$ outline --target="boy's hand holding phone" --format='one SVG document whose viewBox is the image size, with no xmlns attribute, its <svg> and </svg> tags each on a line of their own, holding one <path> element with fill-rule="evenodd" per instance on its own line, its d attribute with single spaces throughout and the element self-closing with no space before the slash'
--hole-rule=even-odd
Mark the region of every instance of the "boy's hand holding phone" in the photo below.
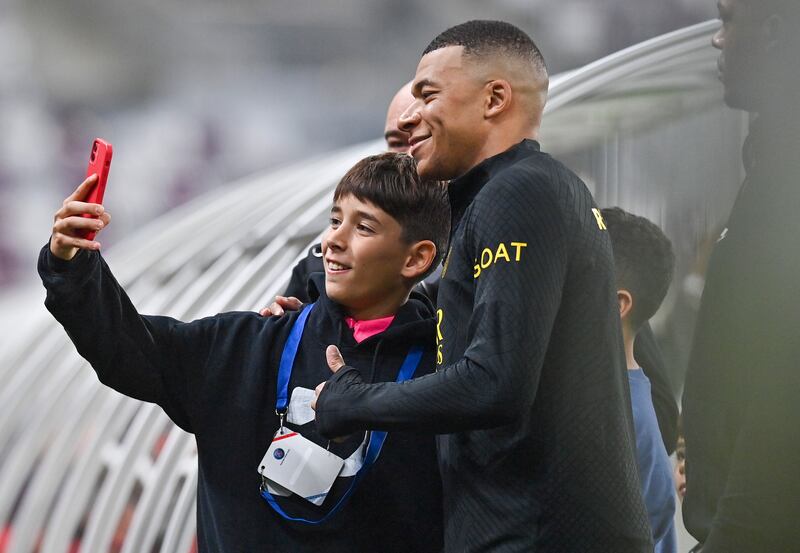
<svg viewBox="0 0 800 553">
<path fill-rule="evenodd" d="M 100 243 L 92 239 L 86 238 L 88 232 L 94 235 L 110 223 L 111 217 L 109 213 L 105 211 L 102 205 L 84 201 L 97 183 L 97 175 L 93 174 L 83 181 L 73 193 L 65 199 L 61 207 L 55 214 L 50 243 L 50 251 L 57 257 L 64 260 L 71 260 L 77 253 L 79 249 L 100 250 Z"/>
<path fill-rule="evenodd" d="M 109 224 L 110 216 L 103 208 L 102 203 L 113 153 L 113 146 L 103 139 L 97 138 L 92 143 L 86 175 L 87 177 L 70 196 L 65 199 L 60 210 L 55 215 L 53 229 L 50 242 L 50 250 L 55 256 L 65 260 L 71 260 L 79 249 L 99 250 L 100 244 L 94 240 L 96 233 Z"/>
</svg>

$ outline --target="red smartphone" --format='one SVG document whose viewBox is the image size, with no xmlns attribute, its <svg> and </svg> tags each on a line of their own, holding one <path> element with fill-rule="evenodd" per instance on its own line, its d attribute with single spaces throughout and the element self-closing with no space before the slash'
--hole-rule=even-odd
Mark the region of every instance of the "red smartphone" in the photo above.
<svg viewBox="0 0 800 553">
<path fill-rule="evenodd" d="M 102 204 L 113 152 L 113 148 L 111 144 L 101 138 L 96 138 L 93 142 L 90 154 L 86 175 L 87 178 L 93 174 L 98 174 L 98 179 L 95 185 L 90 191 L 85 201 L 89 203 Z M 96 234 L 96 231 L 85 231 L 83 237 L 88 240 L 93 240 Z M 88 214 L 84 214 L 83 217 L 90 218 L 98 218 Z"/>
</svg>

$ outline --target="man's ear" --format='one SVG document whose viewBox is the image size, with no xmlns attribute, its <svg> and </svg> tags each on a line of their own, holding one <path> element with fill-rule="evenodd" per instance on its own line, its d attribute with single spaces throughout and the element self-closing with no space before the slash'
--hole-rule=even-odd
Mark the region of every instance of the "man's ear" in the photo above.
<svg viewBox="0 0 800 553">
<path fill-rule="evenodd" d="M 485 85 L 487 93 L 485 101 L 484 118 L 493 118 L 509 109 L 511 105 L 512 95 L 512 88 L 508 81 L 501 79 L 497 79 L 489 82 Z"/>
<path fill-rule="evenodd" d="M 427 272 L 436 256 L 436 246 L 431 240 L 424 240 L 415 243 L 410 246 L 407 259 L 401 273 L 403 277 L 410 279 L 415 279 Z"/>
<path fill-rule="evenodd" d="M 622 289 L 624 290 L 618 290 L 617 293 L 619 307 L 620 319 L 625 319 L 630 313 L 633 307 L 633 300 L 632 296 L 629 291 Z"/>
</svg>

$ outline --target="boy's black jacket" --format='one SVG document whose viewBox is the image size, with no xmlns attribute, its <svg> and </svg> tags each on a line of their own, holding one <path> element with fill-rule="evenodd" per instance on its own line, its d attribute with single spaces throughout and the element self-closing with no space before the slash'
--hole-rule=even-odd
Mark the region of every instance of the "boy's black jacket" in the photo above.
<svg viewBox="0 0 800 553">
<path fill-rule="evenodd" d="M 198 537 L 201 552 L 277 552 L 440 551 L 442 546 L 441 485 L 437 469 L 434 437 L 410 432 L 390 433 L 380 456 L 343 510 L 320 528 L 286 522 L 273 512 L 259 495 L 260 476 L 256 469 L 279 425 L 275 412 L 277 367 L 285 341 L 298 313 L 270 319 L 251 312 L 231 312 L 186 323 L 165 316 L 140 316 L 99 253 L 82 251 L 69 263 L 54 257 L 46 245 L 40 253 L 38 269 L 47 291 L 45 305 L 66 330 L 80 354 L 90 362 L 103 383 L 129 396 L 160 405 L 177 425 L 196 436 L 198 449 Z M 411 345 L 422 344 L 427 349 L 415 375 L 430 373 L 434 364 L 434 327 L 429 302 L 412 295 L 386 331 L 357 344 L 344 323 L 342 309 L 324 294 L 324 276 L 317 275 L 314 282 L 319 297 L 307 323 L 288 389 L 300 386 L 312 389 L 331 375 L 324 356 L 328 344 L 337 344 L 349 365 L 358 367 L 366 381 L 393 381 Z M 350 482 L 340 478 L 321 510 L 299 498 L 280 499 L 285 512 L 306 518 L 320 518 Z M 346 458 L 362 440 L 356 435 L 343 444 L 331 445 Z M 324 447 L 328 442 L 317 435 L 313 421 L 298 430 Z"/>
</svg>

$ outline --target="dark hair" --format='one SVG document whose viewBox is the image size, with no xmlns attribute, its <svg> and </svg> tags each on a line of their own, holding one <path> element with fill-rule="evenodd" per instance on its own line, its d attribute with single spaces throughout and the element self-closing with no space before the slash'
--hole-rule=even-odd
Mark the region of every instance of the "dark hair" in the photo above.
<svg viewBox="0 0 800 553">
<path fill-rule="evenodd" d="M 675 259 L 670 241 L 657 225 L 645 218 L 628 213 L 618 207 L 602 209 L 601 213 L 611 238 L 615 263 L 617 288 L 629 291 L 633 299 L 633 307 L 629 317 L 633 329 L 638 330 L 658 309 L 666 294 L 672 279 Z"/>
<path fill-rule="evenodd" d="M 546 63 L 540 51 L 531 38 L 524 32 L 512 24 L 500 21 L 484 20 L 472 20 L 447 29 L 440 34 L 425 48 L 423 55 L 448 46 L 463 46 L 465 55 L 478 57 L 499 54 L 516 57 L 529 62 L 539 72 L 547 73 Z"/>
<path fill-rule="evenodd" d="M 419 178 L 414 158 L 404 153 L 387 152 L 365 158 L 353 166 L 339 182 L 334 192 L 334 202 L 349 194 L 361 201 L 368 201 L 392 216 L 402 228 L 402 238 L 409 244 L 424 240 L 431 240 L 436 245 L 436 256 L 428 271 L 419 280 L 433 272 L 445 253 L 450 230 L 450 209 L 445 182 Z"/>
</svg>

